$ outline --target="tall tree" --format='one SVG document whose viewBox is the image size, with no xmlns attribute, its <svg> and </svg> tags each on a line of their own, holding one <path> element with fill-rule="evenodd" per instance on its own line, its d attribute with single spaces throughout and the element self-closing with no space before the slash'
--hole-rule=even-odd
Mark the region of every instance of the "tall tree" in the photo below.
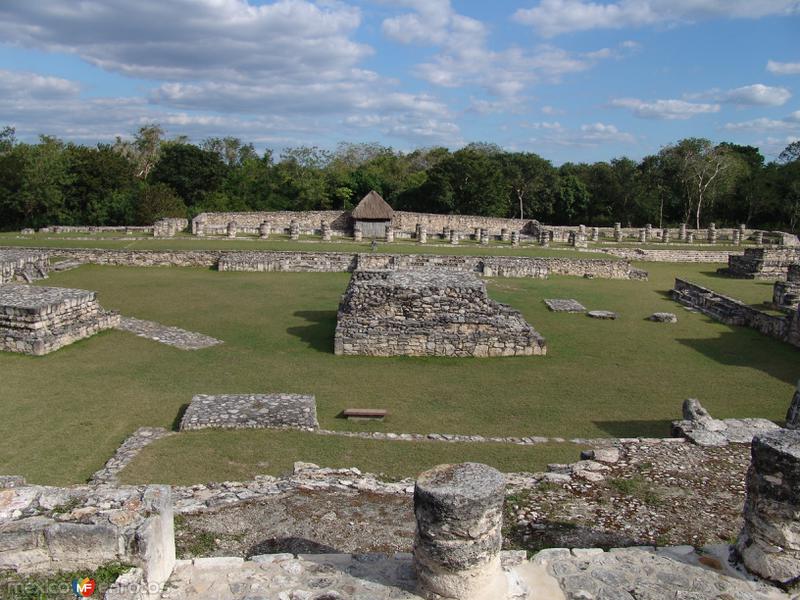
<svg viewBox="0 0 800 600">
<path fill-rule="evenodd" d="M 114 149 L 134 164 L 136 176 L 140 179 L 146 179 L 159 160 L 164 132 L 158 123 L 142 126 L 135 135 L 133 140 L 127 140 L 117 137 L 114 145 Z"/>
</svg>

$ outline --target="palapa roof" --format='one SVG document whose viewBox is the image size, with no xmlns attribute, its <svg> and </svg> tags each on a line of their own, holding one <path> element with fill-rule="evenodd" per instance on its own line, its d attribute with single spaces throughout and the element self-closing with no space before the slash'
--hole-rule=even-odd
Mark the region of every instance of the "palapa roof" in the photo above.
<svg viewBox="0 0 800 600">
<path fill-rule="evenodd" d="M 353 218 L 359 220 L 391 220 L 393 216 L 393 209 L 376 191 L 372 190 L 362 199 L 352 213 Z"/>
</svg>

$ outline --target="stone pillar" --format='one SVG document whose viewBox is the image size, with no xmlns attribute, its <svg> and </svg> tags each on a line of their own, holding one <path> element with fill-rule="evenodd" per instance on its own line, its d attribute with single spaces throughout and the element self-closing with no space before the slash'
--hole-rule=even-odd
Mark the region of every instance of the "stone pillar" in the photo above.
<svg viewBox="0 0 800 600">
<path fill-rule="evenodd" d="M 647 229 L 642 227 L 639 231 L 639 242 L 642 243 L 646 243 L 647 239 Z"/>
<path fill-rule="evenodd" d="M 237 224 L 233 221 L 232 221 L 228 223 L 227 228 L 227 237 L 230 238 L 235 238 L 237 234 Z"/>
<path fill-rule="evenodd" d="M 300 229 L 299 224 L 296 220 L 292 219 L 290 222 L 290 240 L 298 240 L 300 236 Z"/>
<path fill-rule="evenodd" d="M 747 229 L 745 224 L 740 224 L 738 228 L 742 242 L 746 239 Z"/>
<path fill-rule="evenodd" d="M 424 225 L 420 227 L 418 242 L 421 244 L 425 244 L 427 241 L 427 230 L 425 226 Z"/>
<path fill-rule="evenodd" d="M 133 231 L 130 227 L 126 226 L 125 229 L 125 234 L 128 235 L 132 235 Z M 199 223 L 198 226 L 197 231 L 197 235 L 200 236 L 204 235 L 204 231 L 203 233 L 201 233 L 201 229 L 202 223 Z"/>
<path fill-rule="evenodd" d="M 646 241 L 651 241 L 653 238 L 652 228 L 652 224 L 647 223 L 645 227 L 646 233 Z"/>
<path fill-rule="evenodd" d="M 450 236 L 450 229 L 447 227 L 443 227 L 441 236 L 442 240 L 448 240 Z"/>
<path fill-rule="evenodd" d="M 710 244 L 715 244 L 717 240 L 717 233 L 715 223 L 710 223 L 708 228 L 708 232 L 707 239 Z"/>
<path fill-rule="evenodd" d="M 670 241 L 670 232 L 668 228 L 664 228 L 663 230 L 662 228 L 662 242 L 665 243 L 669 243 Z"/>
<path fill-rule="evenodd" d="M 271 231 L 271 225 L 269 221 L 263 221 L 259 226 L 259 235 L 260 239 L 264 239 L 265 240 L 269 238 Z"/>
<path fill-rule="evenodd" d="M 420 239 L 420 234 L 422 226 L 420 223 L 417 223 L 415 227 L 415 232 L 414 236 L 417 241 L 421 240 Z"/>
<path fill-rule="evenodd" d="M 385 242 L 390 243 L 394 242 L 394 230 L 392 226 L 390 225 L 386 225 L 385 228 Z"/>
<path fill-rule="evenodd" d="M 686 243 L 691 244 L 695 243 L 694 242 L 694 232 L 689 231 L 691 232 L 687 232 L 686 237 Z"/>
<path fill-rule="evenodd" d="M 354 239 L 354 241 L 358 242 L 362 241 L 363 237 L 363 234 L 362 229 L 360 223 L 356 222 L 353 229 Z"/>
<path fill-rule="evenodd" d="M 500 234 L 502 243 L 503 242 L 508 242 L 510 239 L 510 234 L 508 229 L 506 228 L 502 228 Z"/>
<path fill-rule="evenodd" d="M 736 544 L 736 548 L 746 567 L 750 572 L 775 583 L 785 585 L 796 585 L 800 574 L 800 519 L 796 518 L 800 511 L 800 431 L 779 429 L 754 437 L 751 448 L 751 460 L 746 479 L 747 494 L 744 509 L 744 526 Z"/>
<path fill-rule="evenodd" d="M 785 427 L 788 429 L 796 430 L 800 429 L 800 380 L 798 380 L 797 386 L 786 416 L 786 422 Z"/>
<path fill-rule="evenodd" d="M 441 465 L 421 474 L 417 480 L 414 493 L 414 509 L 417 525 L 414 549 L 414 562 L 417 573 L 418 591 L 425 598 L 440 598 L 466 600 L 481 598 L 505 598 L 507 590 L 505 577 L 500 564 L 500 551 L 502 543 L 502 517 L 505 488 L 505 477 L 494 468 L 479 463 L 464 463 L 453 465 Z"/>
<path fill-rule="evenodd" d="M 755 234 L 755 241 L 756 245 L 760 246 L 763 245 L 763 232 L 758 230 Z"/>
<path fill-rule="evenodd" d="M 321 233 L 323 241 L 331 241 L 331 229 L 329 224 L 327 220 L 321 220 Z"/>
<path fill-rule="evenodd" d="M 591 232 L 591 241 L 594 242 L 598 242 L 599 240 L 599 228 L 597 227 L 592 227 Z"/>
<path fill-rule="evenodd" d="M 586 233 L 586 226 L 583 224 L 579 224 L 578 229 L 579 236 L 580 235 L 585 237 Z"/>
<path fill-rule="evenodd" d="M 480 244 L 485 246 L 489 244 L 489 238 L 488 231 L 485 229 L 481 229 L 480 236 Z"/>
<path fill-rule="evenodd" d="M 542 229 L 539 233 L 539 242 L 540 246 L 545 247 L 549 246 L 549 234 L 546 230 Z"/>
<path fill-rule="evenodd" d="M 454 245 L 458 245 L 459 241 L 459 232 L 455 229 L 451 229 L 450 232 L 450 244 Z"/>
<path fill-rule="evenodd" d="M 514 246 L 519 246 L 520 241 L 519 232 L 515 230 L 511 232 L 511 245 Z"/>
<path fill-rule="evenodd" d="M 474 233 L 473 237 L 476 242 L 479 242 L 481 237 L 481 228 L 477 227 L 474 228 Z"/>
<path fill-rule="evenodd" d="M 614 234 L 613 232 L 614 241 L 619 242 L 623 239 L 622 238 L 621 223 L 615 223 L 614 226 Z"/>
<path fill-rule="evenodd" d="M 741 233 L 739 229 L 734 229 L 733 232 L 733 244 L 737 246 L 741 244 Z"/>
<path fill-rule="evenodd" d="M 678 236 L 679 241 L 684 241 L 686 240 L 687 232 L 687 228 L 685 223 L 680 224 L 679 234 L 679 238 Z"/>
</svg>

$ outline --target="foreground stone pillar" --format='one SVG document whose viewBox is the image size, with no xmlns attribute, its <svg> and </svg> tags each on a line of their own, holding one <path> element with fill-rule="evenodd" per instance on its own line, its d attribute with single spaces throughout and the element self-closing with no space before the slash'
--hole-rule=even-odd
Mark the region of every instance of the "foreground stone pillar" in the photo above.
<svg viewBox="0 0 800 600">
<path fill-rule="evenodd" d="M 800 471 L 800 431 L 779 429 L 754 437 L 751 449 L 751 461 L 746 480 L 747 494 L 744 510 L 744 526 L 735 547 L 749 571 L 765 579 L 787 587 L 796 587 L 800 581 Z"/>
<path fill-rule="evenodd" d="M 458 245 L 459 243 L 459 233 L 456 229 L 451 229 L 450 232 L 450 244 L 454 245 Z"/>
<path fill-rule="evenodd" d="M 510 239 L 509 235 L 510 237 L 509 230 L 506 228 L 502 228 L 500 233 L 502 242 L 508 242 Z"/>
<path fill-rule="evenodd" d="M 511 232 L 511 245 L 514 246 L 519 246 L 520 241 L 519 232 L 515 230 Z"/>
<path fill-rule="evenodd" d="M 300 236 L 300 230 L 299 223 L 293 219 L 290 223 L 290 240 L 298 240 Z"/>
<path fill-rule="evenodd" d="M 717 232 L 716 228 L 715 223 L 710 223 L 708 229 L 708 242 L 711 244 L 715 244 L 717 240 Z"/>
<path fill-rule="evenodd" d="M 488 245 L 489 243 L 489 238 L 488 231 L 485 229 L 481 229 L 480 238 L 480 244 L 483 245 Z"/>
<path fill-rule="evenodd" d="M 394 230 L 392 226 L 391 225 L 387 225 L 386 227 L 385 225 L 385 242 L 390 243 L 394 242 Z"/>
<path fill-rule="evenodd" d="M 354 236 L 354 240 L 358 242 L 363 240 L 363 235 L 361 227 L 361 226 L 358 222 L 354 226 L 353 232 Z"/>
<path fill-rule="evenodd" d="M 763 232 L 758 230 L 755 234 L 755 241 L 756 245 L 760 246 L 763 245 Z"/>
<path fill-rule="evenodd" d="M 647 239 L 647 229 L 643 228 L 639 230 L 639 242 L 642 243 L 646 243 Z"/>
<path fill-rule="evenodd" d="M 420 223 L 417 223 L 415 227 L 415 232 L 414 236 L 417 241 L 421 240 L 420 239 L 420 233 L 422 226 Z"/>
<path fill-rule="evenodd" d="M 679 230 L 679 234 L 678 237 L 679 241 L 684 241 L 686 240 L 687 232 L 687 228 L 685 223 L 681 223 Z"/>
<path fill-rule="evenodd" d="M 540 246 L 545 247 L 549 246 L 549 235 L 547 231 L 545 230 L 540 230 L 539 235 L 539 242 Z"/>
<path fill-rule="evenodd" d="M 325 220 L 321 220 L 321 235 L 323 241 L 331 241 L 331 229 L 329 223 Z"/>
<path fill-rule="evenodd" d="M 688 232 L 686 235 L 686 243 L 691 244 L 695 243 L 694 242 L 694 232 Z"/>
<path fill-rule="evenodd" d="M 568 234 L 568 245 L 574 247 L 576 244 L 577 236 L 575 232 L 571 230 Z"/>
<path fill-rule="evenodd" d="M 480 242 L 481 232 L 481 228 L 475 226 L 473 234 L 474 233 L 473 237 L 476 242 Z"/>
<path fill-rule="evenodd" d="M 264 239 L 264 240 L 268 239 L 271 232 L 271 224 L 267 221 L 263 221 L 259 226 L 259 235 L 260 239 Z"/>
<path fill-rule="evenodd" d="M 747 231 L 746 224 L 740 224 L 738 230 L 739 228 L 740 237 L 743 242 L 746 238 L 746 233 Z"/>
<path fill-rule="evenodd" d="M 583 224 L 579 224 L 578 228 L 578 232 L 581 236 L 585 236 L 586 232 L 586 226 Z"/>
<path fill-rule="evenodd" d="M 227 228 L 227 237 L 230 238 L 235 238 L 237 234 L 237 224 L 232 221 L 228 223 Z"/>
<path fill-rule="evenodd" d="M 786 416 L 786 421 L 785 428 L 795 430 L 800 429 L 800 380 L 798 380 L 797 386 L 792 400 Z"/>
<path fill-rule="evenodd" d="M 423 597 L 465 600 L 476 598 L 505 598 L 505 581 L 500 564 L 502 517 L 505 488 L 505 477 L 494 468 L 479 463 L 463 463 L 452 465 L 441 465 L 421 474 L 415 483 L 414 508 L 417 526 L 414 550 L 414 561 L 417 572 L 419 591 Z"/>
<path fill-rule="evenodd" d="M 592 227 L 591 232 L 591 241 L 594 242 L 598 242 L 599 240 L 599 228 L 597 227 Z"/>
<path fill-rule="evenodd" d="M 421 226 L 419 233 L 418 240 L 419 244 L 425 244 L 427 241 L 427 230 L 425 226 Z"/>
<path fill-rule="evenodd" d="M 614 239 L 616 242 L 620 242 L 622 238 L 621 223 L 618 222 L 614 224 L 614 231 L 613 235 Z"/>
<path fill-rule="evenodd" d="M 651 241 L 653 236 L 652 229 L 652 224 L 647 223 L 645 227 L 646 235 L 646 241 Z"/>
<path fill-rule="evenodd" d="M 733 244 L 737 246 L 741 244 L 741 234 L 740 230 L 736 229 L 734 230 L 733 231 Z"/>
<path fill-rule="evenodd" d="M 662 231 L 662 242 L 665 243 L 669 243 L 670 241 L 670 232 L 668 228 L 664 228 Z"/>
</svg>

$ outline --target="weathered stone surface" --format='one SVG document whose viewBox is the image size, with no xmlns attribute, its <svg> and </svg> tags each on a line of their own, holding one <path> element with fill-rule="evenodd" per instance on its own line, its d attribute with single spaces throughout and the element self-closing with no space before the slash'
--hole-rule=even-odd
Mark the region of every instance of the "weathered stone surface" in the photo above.
<svg viewBox="0 0 800 600">
<path fill-rule="evenodd" d="M 545 341 L 523 318 L 518 311 L 492 300 L 487 296 L 485 284 L 474 275 L 440 270 L 421 271 L 355 271 L 339 308 L 334 350 L 339 355 L 393 356 L 398 355 L 472 356 L 481 357 L 527 355 L 541 355 L 546 353 Z"/>
<path fill-rule="evenodd" d="M 90 479 L 90 483 L 114 484 L 118 483 L 117 475 L 140 453 L 143 448 L 160 439 L 175 434 L 161 427 L 141 427 L 125 440 L 117 450 L 112 458 L 107 461 L 103 468 L 94 473 Z"/>
<path fill-rule="evenodd" d="M 750 443 L 754 436 L 767 432 L 781 429 L 774 423 L 766 419 L 758 418 L 728 419 L 721 420 L 713 418 L 697 399 L 686 399 L 683 404 L 683 420 L 672 422 L 672 429 L 673 435 L 682 436 L 701 446 L 721 446 L 731 443 Z"/>
<path fill-rule="evenodd" d="M 617 313 L 611 311 L 603 310 L 594 310 L 587 312 L 587 316 L 597 319 L 606 320 L 614 320 L 618 317 Z"/>
<path fill-rule="evenodd" d="M 785 427 L 788 429 L 800 429 L 800 380 L 799 380 L 787 413 Z"/>
<path fill-rule="evenodd" d="M 0 476 L 0 489 L 6 489 L 10 488 L 23 486 L 26 482 L 24 477 L 20 476 L 15 476 L 10 475 L 6 476 Z"/>
<path fill-rule="evenodd" d="M 23 280 L 29 283 L 37 279 L 47 278 L 49 269 L 49 260 L 46 252 L 35 250 L 3 249 L 0 253 L 0 285 L 16 280 Z"/>
<path fill-rule="evenodd" d="M 800 431 L 781 429 L 756 436 L 751 447 L 751 463 L 747 476 L 747 495 L 744 511 L 744 527 L 737 543 L 737 549 L 747 569 L 768 580 L 788 586 L 796 586 L 800 580 L 800 486 Z"/>
<path fill-rule="evenodd" d="M 505 477 L 492 467 L 476 463 L 464 463 L 453 465 L 441 465 L 423 473 L 417 479 L 414 495 L 414 508 L 417 524 L 414 557 L 419 587 L 424 595 L 437 594 L 446 598 L 479 598 L 497 586 L 501 575 L 499 555 L 502 543 L 502 513 L 505 485 Z"/>
<path fill-rule="evenodd" d="M 194 396 L 184 414 L 180 424 L 180 431 L 210 428 L 231 428 L 235 429 L 285 427 L 307 429 L 315 429 L 319 427 L 316 414 L 316 404 L 314 396 L 282 393 L 276 394 L 199 395 Z"/>
<path fill-rule="evenodd" d="M 103 310 L 97 302 L 95 292 L 83 290 L 12 284 L 0 285 L 0 350 L 37 355 L 47 354 L 69 344 L 115 326 L 120 321 L 117 314 Z"/>
<path fill-rule="evenodd" d="M 545 299 L 544 301 L 550 310 L 556 312 L 581 313 L 586 312 L 586 308 L 575 299 Z"/>
<path fill-rule="evenodd" d="M 678 321 L 677 317 L 674 313 L 664 312 L 657 312 L 652 314 L 649 318 L 649 320 L 657 322 L 666 323 L 675 323 Z"/>
<path fill-rule="evenodd" d="M 222 341 L 206 335 L 185 330 L 177 327 L 163 325 L 159 323 L 130 317 L 121 317 L 115 329 L 129 332 L 142 337 L 184 350 L 199 350 L 222 343 Z"/>
<path fill-rule="evenodd" d="M 773 279 L 786 280 L 790 265 L 800 263 L 800 247 L 776 247 L 774 248 L 746 248 L 742 256 L 732 255 L 728 261 L 728 268 L 719 270 L 725 274 L 733 277 L 755 279 Z M 757 239 L 756 243 L 760 245 L 761 241 Z"/>
</svg>

